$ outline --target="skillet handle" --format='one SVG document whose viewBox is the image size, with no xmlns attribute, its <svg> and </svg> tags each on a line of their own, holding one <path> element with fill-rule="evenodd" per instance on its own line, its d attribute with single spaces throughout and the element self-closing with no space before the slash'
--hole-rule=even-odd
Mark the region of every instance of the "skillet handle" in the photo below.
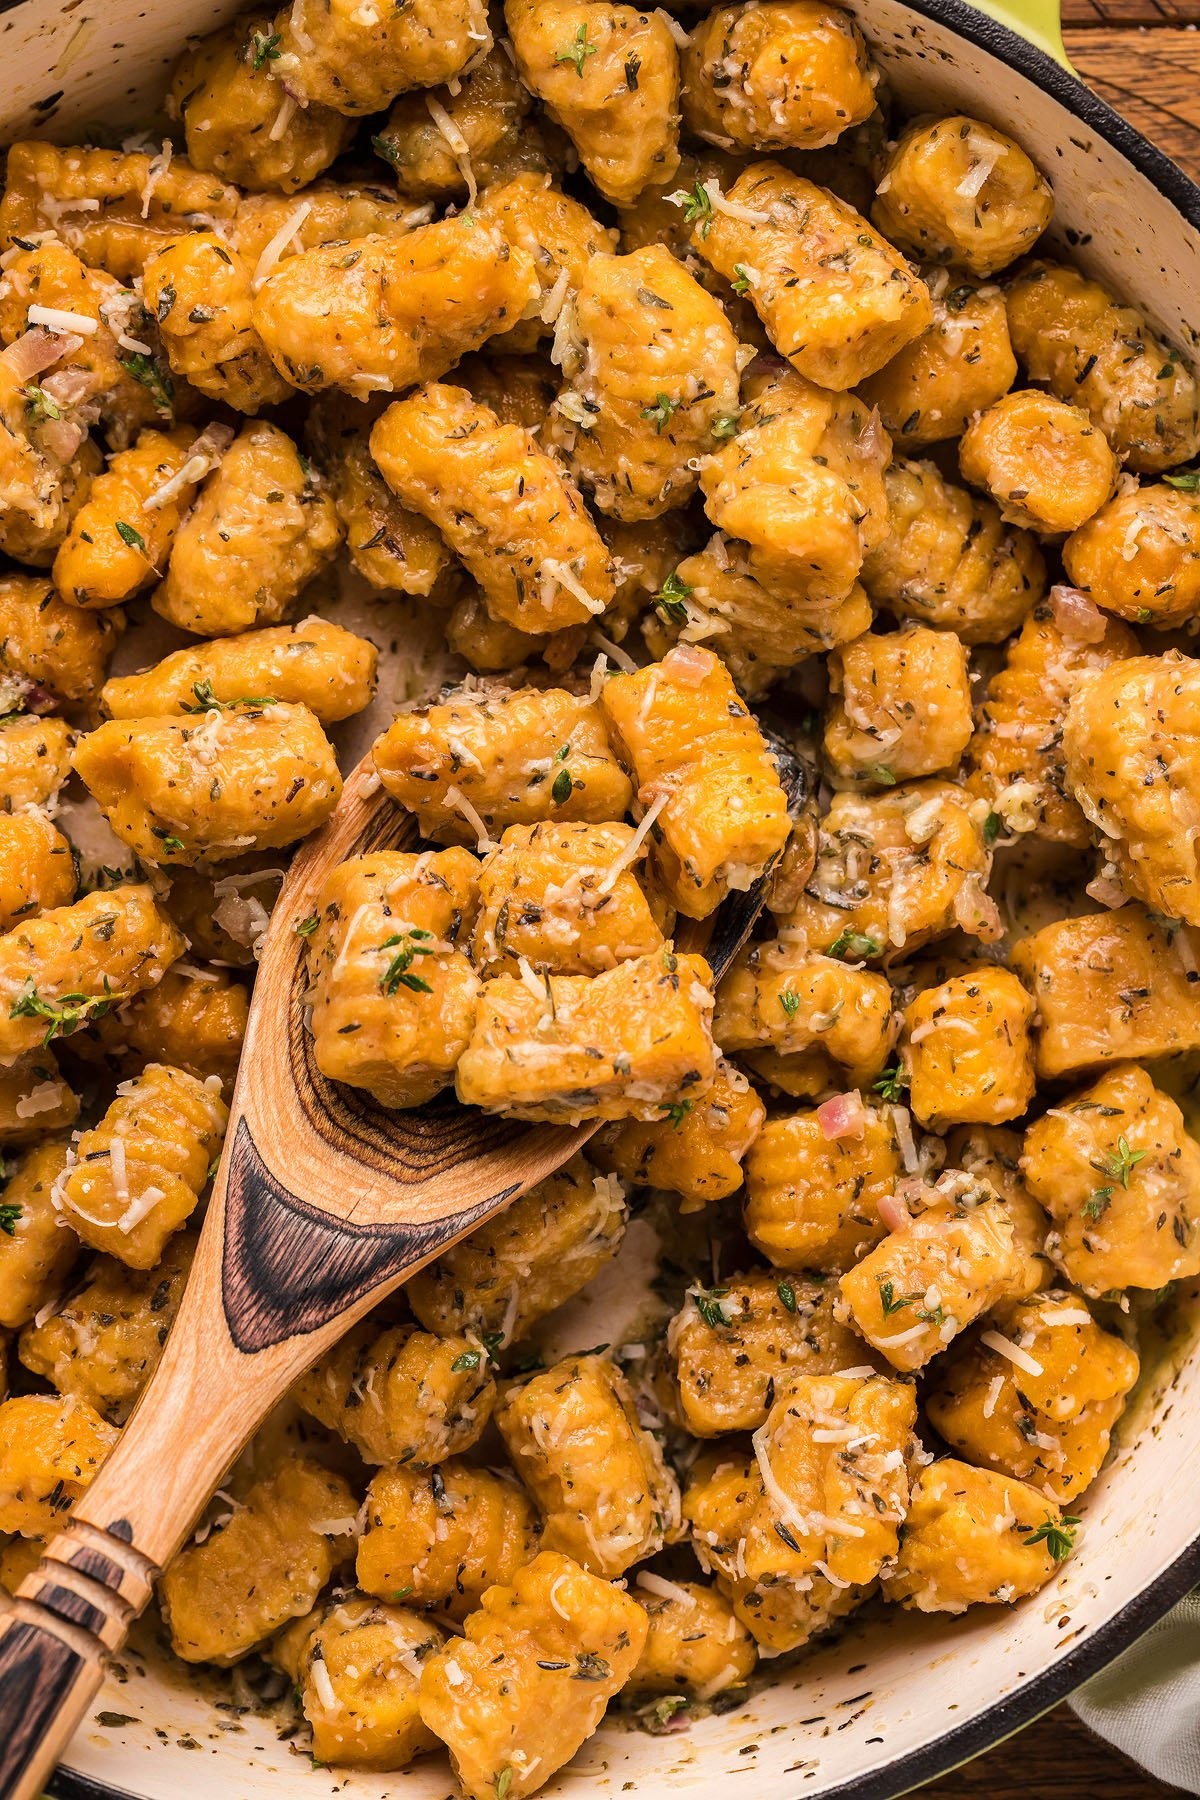
<svg viewBox="0 0 1200 1800">
<path fill-rule="evenodd" d="M 1067 56 L 1063 41 L 1060 0 L 971 0 L 977 9 L 1042 51 L 1070 73 L 1075 73 Z"/>
</svg>

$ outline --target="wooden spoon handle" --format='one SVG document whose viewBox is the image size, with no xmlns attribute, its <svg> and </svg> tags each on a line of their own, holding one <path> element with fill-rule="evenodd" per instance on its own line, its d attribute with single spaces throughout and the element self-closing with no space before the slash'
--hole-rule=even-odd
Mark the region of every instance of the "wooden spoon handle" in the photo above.
<svg viewBox="0 0 1200 1800">
<path fill-rule="evenodd" d="M 180 1547 L 225 1471 L 290 1384 L 372 1304 L 439 1249 L 447 1234 L 420 1227 L 367 1231 L 327 1218 L 296 1200 L 262 1161 L 243 1117 L 228 1141 L 182 1305 L 158 1368 L 108 1459 L 0 1620 L 0 1800 L 36 1800 L 103 1680 L 106 1659 L 124 1643 L 130 1624 L 148 1603 L 156 1576 Z"/>
</svg>

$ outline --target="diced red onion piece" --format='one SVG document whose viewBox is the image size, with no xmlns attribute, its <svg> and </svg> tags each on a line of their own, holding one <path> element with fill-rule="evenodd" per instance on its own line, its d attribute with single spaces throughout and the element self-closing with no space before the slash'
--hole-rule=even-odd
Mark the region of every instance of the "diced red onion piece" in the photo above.
<svg viewBox="0 0 1200 1800">
<path fill-rule="evenodd" d="M 899 1232 L 907 1229 L 911 1223 L 911 1217 L 901 1196 L 897 1193 L 883 1196 L 878 1203 L 878 1212 L 881 1220 L 890 1232 Z"/>
<path fill-rule="evenodd" d="M 52 332 L 43 327 L 37 326 L 28 330 L 0 353 L 0 357 L 19 382 L 29 381 L 82 345 L 82 338 Z"/>
<path fill-rule="evenodd" d="M 716 660 L 711 652 L 693 645 L 679 644 L 672 648 L 663 660 L 663 668 L 684 686 L 698 688 L 714 668 Z"/>
<path fill-rule="evenodd" d="M 866 1112 L 858 1090 L 853 1090 L 834 1097 L 822 1103 L 816 1110 L 817 1121 L 823 1136 L 828 1142 L 846 1138 L 862 1139 L 866 1125 Z"/>
<path fill-rule="evenodd" d="M 1049 600 L 1055 623 L 1063 634 L 1086 643 L 1099 643 L 1104 636 L 1106 628 L 1105 618 L 1090 596 L 1078 589 L 1062 584 L 1051 587 Z"/>
</svg>

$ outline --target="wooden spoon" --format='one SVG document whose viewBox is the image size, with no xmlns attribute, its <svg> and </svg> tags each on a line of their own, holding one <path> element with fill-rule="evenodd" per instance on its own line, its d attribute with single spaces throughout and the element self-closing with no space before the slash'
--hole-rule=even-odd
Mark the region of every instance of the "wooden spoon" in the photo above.
<svg viewBox="0 0 1200 1800">
<path fill-rule="evenodd" d="M 411 1112 L 391 1112 L 319 1075 L 304 1022 L 304 943 L 294 926 L 311 913 L 327 873 L 349 857 L 374 850 L 414 848 L 417 822 L 383 795 L 370 756 L 356 767 L 328 824 L 300 848 L 284 883 L 263 950 L 222 1155 L 184 1299 L 161 1361 L 112 1453 L 0 1620 L 0 1798 L 35 1800 L 102 1683 L 106 1658 L 123 1644 L 130 1624 L 149 1602 L 154 1580 L 181 1546 L 224 1473 L 287 1388 L 358 1319 L 419 1268 L 569 1160 L 596 1128 L 521 1124 L 441 1101 Z M 765 880 L 719 907 L 703 950 L 718 977 L 744 943 L 762 906 Z M 775 745 L 793 810 L 803 799 L 805 780 L 797 760 Z"/>
</svg>

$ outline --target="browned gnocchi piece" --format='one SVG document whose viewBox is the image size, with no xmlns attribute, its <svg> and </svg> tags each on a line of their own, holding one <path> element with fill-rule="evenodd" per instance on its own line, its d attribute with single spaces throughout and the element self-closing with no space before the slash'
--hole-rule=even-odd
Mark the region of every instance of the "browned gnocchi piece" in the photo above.
<svg viewBox="0 0 1200 1800">
<path fill-rule="evenodd" d="M 285 401 L 294 390 L 272 363 L 252 320 L 256 270 L 215 232 L 205 231 L 178 237 L 148 259 L 143 274 L 143 290 L 148 307 L 152 308 L 171 370 L 208 397 L 248 414 Z"/>
<path fill-rule="evenodd" d="M 875 771 L 885 787 L 879 794 L 838 793 L 821 823 L 814 870 L 799 900 L 780 920 L 794 941 L 824 951 L 837 944 L 859 959 L 889 962 L 956 928 L 983 941 L 994 941 L 1003 932 L 997 907 L 985 889 L 992 861 L 981 823 L 972 816 L 961 788 L 937 779 L 887 788 L 884 762 Z"/>
<path fill-rule="evenodd" d="M 42 805 L 53 797 L 69 775 L 73 733 L 64 719 L 30 714 L 20 714 L 0 719 L 0 808 L 10 814 L 26 807 Z"/>
<path fill-rule="evenodd" d="M 435 1608 L 459 1622 L 476 1609 L 485 1591 L 508 1581 L 536 1554 L 543 1528 L 532 1501 L 517 1485 L 489 1470 L 449 1458 L 432 1473 L 416 1470 L 410 1465 L 378 1470 L 368 1489 L 364 1525 L 357 1552 L 356 1574 L 360 1588 L 385 1599 L 402 1592 L 415 1608 Z"/>
<path fill-rule="evenodd" d="M 764 358 L 749 370 L 743 387 L 744 409 L 722 427 L 729 440 L 716 446 L 700 470 L 707 514 L 720 531 L 747 543 L 747 569 L 772 595 L 831 606 L 850 595 L 865 557 L 885 536 L 887 506 L 883 474 L 890 457 L 890 443 L 875 414 L 853 396 L 824 392 L 787 367 Z"/>
<path fill-rule="evenodd" d="M 0 813 L 0 934 L 24 919 L 46 910 L 69 905 L 76 896 L 76 870 L 71 845 L 44 812 L 32 809 L 11 814 Z"/>
<path fill-rule="evenodd" d="M 1200 932 L 1159 918 L 1136 902 L 1118 909 L 1055 921 L 1013 944 L 1010 962 L 1032 993 L 1037 1008 L 1036 1067 L 1039 1078 L 1050 1079 L 1128 1059 L 1153 1059 L 1200 1046 Z"/>
<path fill-rule="evenodd" d="M 62 1396 L 75 1396 L 116 1425 L 122 1425 L 157 1366 L 181 1300 L 195 1246 L 194 1235 L 183 1233 L 167 1242 L 161 1260 L 150 1270 L 133 1270 L 114 1258 L 99 1256 L 91 1266 L 85 1284 L 38 1323 L 28 1322 L 19 1339 L 19 1356 L 26 1368 L 48 1380 Z"/>
<path fill-rule="evenodd" d="M 847 130 L 869 118 L 875 108 L 875 74 L 862 36 L 850 14 L 820 0 L 766 0 L 766 4 L 740 4 L 718 7 L 696 25 L 684 56 L 683 116 L 687 131 L 725 149 L 815 149 L 831 144 Z"/>
<path fill-rule="evenodd" d="M 1119 465 L 1106 439 L 1084 410 L 1033 389 L 1024 389 L 1007 394 L 969 425 L 959 444 L 959 465 L 966 480 L 989 493 L 1008 522 L 1046 535 L 1074 531 L 1098 511 L 1113 494 Z"/>
<path fill-rule="evenodd" d="M 1048 386 L 1060 399 L 1085 407 L 1118 455 L 1138 472 L 1157 472 L 1193 457 L 1200 448 L 1200 405 L 1196 377 L 1188 362 L 1153 330 L 1139 309 L 1120 303 L 1104 286 L 1071 267 L 1040 260 L 1021 272 L 1009 285 L 1006 296 L 1013 347 L 1030 381 Z"/>
<path fill-rule="evenodd" d="M 920 1123 L 939 1132 L 960 1123 L 999 1124 L 1025 1113 L 1035 1093 L 1034 1055 L 1031 1029 L 1035 1008 L 1030 995 L 1013 972 L 985 963 L 919 993 L 905 1011 L 906 1038 L 903 1053 L 910 1084 L 909 1106 Z"/>
<path fill-rule="evenodd" d="M 878 1204 L 892 1193 L 902 1166 L 896 1119 L 884 1108 L 864 1108 L 857 1132 L 829 1137 L 819 1109 L 770 1118 L 746 1158 L 745 1230 L 757 1249 L 778 1269 L 838 1274 L 881 1240 L 887 1229 Z"/>
<path fill-rule="evenodd" d="M 151 598 L 155 611 L 170 623 L 199 636 L 230 634 L 281 620 L 311 578 L 331 560 L 341 540 L 341 528 L 331 499 L 323 492 L 294 442 L 274 424 L 259 421 L 245 425 L 203 485 L 197 501 L 177 534 L 164 579 Z"/>
<path fill-rule="evenodd" d="M 436 1625 L 412 1610 L 338 1591 L 333 1602 L 324 1604 L 284 1630 L 271 1652 L 296 1682 L 304 1715 L 312 1730 L 313 1757 L 319 1764 L 370 1770 L 403 1770 L 416 1756 L 436 1748 L 438 1741 L 419 1716 L 418 1693 L 422 1663 L 443 1645 L 444 1635 Z"/>
<path fill-rule="evenodd" d="M 742 1162 L 765 1120 L 765 1109 L 745 1076 L 729 1062 L 719 1058 L 713 1085 L 702 1100 L 680 1102 L 667 1119 L 654 1122 L 628 1121 L 593 1142 L 591 1153 L 601 1166 L 613 1169 L 622 1179 L 636 1185 L 666 1189 L 680 1195 L 680 1213 L 693 1212 L 738 1190 L 742 1183 Z"/>
<path fill-rule="evenodd" d="M 68 1139 L 48 1136 L 42 1142 L 25 1151 L 12 1166 L 0 1200 L 0 1216 L 5 1222 L 0 1234 L 0 1327 L 14 1331 L 27 1324 L 59 1291 L 79 1255 L 79 1242 L 72 1230 L 62 1225 L 53 1198 L 55 1184 L 67 1166 Z"/>
<path fill-rule="evenodd" d="M 519 170 L 541 171 L 547 159 L 536 121 L 531 117 L 532 97 L 521 82 L 507 50 L 497 45 L 444 88 L 406 93 L 394 102 L 382 130 L 372 138 L 372 148 L 389 166 L 401 194 L 414 201 L 455 199 L 465 194 L 469 205 L 475 202 L 478 191 Z"/>
<path fill-rule="evenodd" d="M 458 1063 L 455 1085 L 460 1101 L 513 1117 L 560 1123 L 631 1118 L 645 1120 L 674 1116 L 675 1109 L 706 1096 L 715 1078 L 716 1057 L 710 1027 L 712 974 L 703 958 L 664 951 L 632 958 L 596 976 L 501 975 L 481 985 L 471 1038 Z"/>
<path fill-rule="evenodd" d="M 420 1707 L 423 1720 L 448 1749 L 455 1774 L 468 1800 L 495 1800 L 498 1772 L 508 1771 L 506 1793 L 513 1800 L 525 1800 L 577 1751 L 598 1725 L 607 1702 L 630 1677 L 645 1647 L 648 1629 L 645 1611 L 630 1595 L 591 1574 L 568 1557 L 547 1550 L 514 1574 L 510 1584 L 492 1587 L 464 1623 L 464 1635 L 425 1661 L 421 1676 Z"/>
<path fill-rule="evenodd" d="M 738 1620 L 729 1601 L 715 1586 L 696 1582 L 673 1582 L 646 1570 L 638 1576 L 634 1596 L 644 1608 L 650 1625 L 645 1646 L 628 1684 L 633 1693 L 678 1695 L 681 1689 L 703 1700 L 745 1684 L 758 1661 L 754 1640 L 745 1626 Z"/>
<path fill-rule="evenodd" d="M 110 720 L 76 743 L 72 763 L 119 838 L 149 864 L 216 862 L 240 856 L 247 849 L 272 849 L 293 843 L 325 822 L 339 798 L 342 785 L 332 746 L 309 709 L 275 702 L 266 706 L 207 707 L 198 721 L 169 716 Z"/>
<path fill-rule="evenodd" d="M 305 5 L 276 17 L 279 53 L 272 71 L 287 86 L 295 104 L 305 107 L 316 103 L 354 117 L 379 111 L 408 89 L 430 87 L 460 76 L 475 57 L 490 49 L 492 37 L 485 10 L 476 0 L 417 0 L 386 13 L 350 0 L 330 0 L 330 4 L 311 10 Z"/>
<path fill-rule="evenodd" d="M 434 853 L 378 852 L 352 859 L 329 873 L 305 928 L 309 970 L 314 984 L 312 1026 L 315 1061 L 326 1077 L 366 1089 L 384 1106 L 409 1107 L 423 1103 L 447 1085 L 468 1042 L 475 1017 L 479 982 L 464 952 L 477 906 L 478 863 L 466 850 L 456 848 Z"/>
<path fill-rule="evenodd" d="M 1070 579 L 1100 607 L 1128 622 L 1164 628 L 1188 623 L 1200 609 L 1200 496 L 1184 488 L 1156 482 L 1124 485 L 1111 500 L 1073 532 L 1063 547 L 1063 561 Z"/>
<path fill-rule="evenodd" d="M 1077 1499 L 1097 1475 L 1107 1452 L 1112 1429 L 1138 1376 L 1139 1356 L 1121 1338 L 1101 1328 L 1082 1299 L 1070 1290 L 1053 1289 L 998 1311 L 988 1324 L 975 1329 L 931 1374 L 926 1403 L 930 1419 L 945 1441 L 966 1461 L 1027 1483 L 1063 1507 Z"/>
<path fill-rule="evenodd" d="M 1134 655 L 1138 646 L 1132 633 L 1117 620 L 1105 621 L 1085 608 L 1060 603 L 1054 589 L 1049 603 L 1038 603 L 1008 647 L 1005 663 L 989 681 L 968 755 L 968 786 L 989 803 L 996 832 L 1027 833 L 1082 849 L 1088 842 L 1088 824 L 1068 785 L 1062 738 L 1070 699 L 1078 684 L 1091 674 Z"/>
<path fill-rule="evenodd" d="M 461 215 L 410 229 L 396 238 L 360 237 L 308 250 L 287 259 L 267 278 L 254 301 L 253 322 L 279 372 L 293 385 L 308 394 L 337 386 L 360 399 L 441 377 L 463 354 L 480 348 L 495 332 L 517 321 L 539 291 L 533 262 L 528 253 L 507 243 L 498 231 Z"/>
<path fill-rule="evenodd" d="M 471 949 L 479 974 L 519 973 L 523 960 L 538 972 L 571 975 L 597 974 L 633 956 L 650 955 L 662 948 L 673 916 L 653 889 L 646 891 L 629 853 L 645 855 L 644 846 L 633 846 L 634 828 L 625 824 L 550 823 L 510 826 L 480 867 L 479 910 Z"/>
<path fill-rule="evenodd" d="M 186 477 L 194 434 L 184 426 L 170 433 L 144 431 L 130 448 L 117 454 L 92 484 L 88 498 L 75 515 L 53 562 L 53 581 L 59 593 L 73 606 L 93 608 L 114 607 L 155 583 L 164 569 L 177 533 L 196 491 L 196 483 Z"/>
<path fill-rule="evenodd" d="M 66 702 L 89 703 L 98 692 L 125 621 L 121 613 L 87 613 L 63 599 L 45 578 L 23 573 L 0 574 L 0 680 L 11 678 L 18 694 L 36 688 L 46 688 Z M 45 720 L 40 729 L 53 736 L 55 724 Z"/>
<path fill-rule="evenodd" d="M 341 113 L 317 102 L 298 107 L 276 75 L 281 39 L 269 11 L 246 13 L 187 48 L 174 70 L 168 96 L 169 107 L 182 124 L 188 155 L 194 165 L 244 189 L 294 192 L 318 178 L 349 143 L 354 127 Z"/>
<path fill-rule="evenodd" d="M 212 1529 L 183 1549 L 160 1578 L 158 1594 L 174 1653 L 185 1661 L 229 1666 L 262 1645 L 290 1621 L 309 1612 L 333 1572 L 353 1555 L 357 1502 L 346 1480 L 307 1457 L 294 1457 L 258 1481 L 211 1523 Z"/>
<path fill-rule="evenodd" d="M 596 1353 L 569 1358 L 508 1392 L 496 1420 L 519 1476 L 532 1494 L 545 1521 L 544 1547 L 571 1556 L 594 1574 L 615 1577 L 680 1535 L 680 1493 L 656 1439 L 639 1421 L 632 1392 L 624 1376 L 606 1356 Z"/>
<path fill-rule="evenodd" d="M 219 1157 L 229 1116 L 216 1079 L 208 1082 L 162 1064 L 150 1063 L 118 1093 L 94 1128 L 83 1133 L 54 1192 L 54 1203 L 74 1232 L 93 1248 L 107 1252 L 132 1270 L 150 1270 L 161 1262 L 168 1239 L 191 1217 Z"/>
<path fill-rule="evenodd" d="M 600 706 L 565 689 L 470 689 L 446 695 L 440 703 L 399 715 L 374 747 L 374 760 L 385 789 L 418 817 L 424 834 L 442 841 L 485 843 L 489 834 L 512 824 L 531 824 L 547 820 L 605 822 L 621 818 L 631 805 L 631 783 L 615 759 Z M 560 777 L 569 772 L 570 790 Z"/>
<path fill-rule="evenodd" d="M 72 1505 L 88 1487 L 116 1441 L 117 1431 L 97 1414 L 92 1407 L 74 1396 L 30 1394 L 0 1401 L 0 1531 L 17 1533 L 25 1537 L 48 1538 L 55 1533 Z"/>
<path fill-rule="evenodd" d="M 560 315 L 556 341 L 567 383 L 554 406 L 549 437 L 569 458 L 571 469 L 602 511 L 624 520 L 652 519 L 686 502 L 696 488 L 699 459 L 714 448 L 737 414 L 740 354 L 737 339 L 720 305 L 663 245 L 652 245 L 623 256 L 593 255 Z"/>
<path fill-rule="evenodd" d="M 373 642 L 315 614 L 295 624 L 248 632 L 175 651 L 150 668 L 106 682 L 99 699 L 109 718 L 130 719 L 179 713 L 204 715 L 209 710 L 240 706 L 286 704 L 306 707 L 323 725 L 340 722 L 365 708 L 373 695 L 378 654 Z"/>
<path fill-rule="evenodd" d="M 585 622 L 602 613 L 614 594 L 607 549 L 576 491 L 525 428 L 505 424 L 460 387 L 434 382 L 390 407 L 371 431 L 371 455 L 400 503 L 430 520 L 479 584 L 489 611 L 501 621 L 526 632 L 551 631 Z"/>
<path fill-rule="evenodd" d="M 921 1473 L 914 1482 L 902 1540 L 895 1564 L 883 1573 L 883 1595 L 910 1610 L 934 1613 L 961 1613 L 974 1604 L 1009 1604 L 1044 1587 L 1073 1549 L 1078 1521 L 1062 1514 L 1037 1489 L 999 1473 L 946 1456 Z"/>
<path fill-rule="evenodd" d="M 1162 916 L 1200 927 L 1200 870 L 1193 817 L 1200 790 L 1200 750 L 1195 725 L 1200 696 L 1200 662 L 1172 650 L 1160 657 L 1130 657 L 1091 674 L 1074 689 L 1063 730 L 1066 785 L 1100 836 L 1106 857 L 1128 890 Z"/>
<path fill-rule="evenodd" d="M 1028 1130 L 1020 1164 L 1030 1190 L 1050 1215 L 1052 1230 L 1046 1245 L 1067 1279 L 1084 1293 L 1096 1297 L 1129 1287 L 1155 1289 L 1200 1271 L 1200 1146 L 1186 1130 L 1180 1109 L 1137 1064 L 1118 1064 L 1085 1090 L 1060 1102 Z"/>
<path fill-rule="evenodd" d="M 824 751 L 837 780 L 859 786 L 894 785 L 895 781 L 953 771 L 973 734 L 972 702 L 966 646 L 952 633 L 911 625 L 889 634 L 868 633 L 836 650 L 829 659 L 831 701 L 824 728 Z M 880 781 L 880 766 L 885 765 L 888 777 Z"/>
<path fill-rule="evenodd" d="M 41 1048 L 0 1067 L 0 1148 L 27 1145 L 74 1123 L 79 1111 L 79 1098 L 62 1074 L 52 1052 L 47 1048 Z"/>
<path fill-rule="evenodd" d="M 994 127 L 962 114 L 909 125 L 891 150 L 878 185 L 872 216 L 875 223 L 903 248 L 930 261 L 961 265 L 980 277 L 997 273 L 1030 249 L 1049 224 L 1055 207 L 1050 186 L 1035 164 L 1013 139 Z"/>
<path fill-rule="evenodd" d="M 777 1392 L 782 1392 L 795 1375 L 838 1374 L 861 1366 L 871 1356 L 855 1333 L 837 1321 L 834 1311 L 835 1285 L 822 1277 L 751 1273 L 705 1288 L 691 1289 L 668 1329 L 668 1345 L 675 1365 L 680 1411 L 688 1430 L 699 1437 L 716 1437 L 730 1431 L 752 1431 L 763 1425 Z"/>
<path fill-rule="evenodd" d="M 157 905 L 150 886 L 122 885 L 110 890 L 92 892 L 69 906 L 54 908 L 0 936 L 0 1064 L 72 1033 L 128 997 L 155 985 L 184 949 L 183 937 Z"/>
<path fill-rule="evenodd" d="M 718 184 L 707 182 L 692 199 L 697 218 L 693 231 L 694 248 L 727 280 L 742 283 L 775 348 L 803 375 L 821 387 L 844 391 L 876 372 L 932 322 L 929 290 L 909 269 L 902 256 L 856 212 L 831 193 L 770 160 L 744 167 L 722 205 Z"/>
<path fill-rule="evenodd" d="M 774 760 L 722 663 L 707 649 L 679 645 L 660 662 L 638 672 L 611 676 L 603 689 L 600 705 L 637 780 L 642 815 L 657 824 L 653 855 L 660 876 L 677 908 L 687 917 L 705 918 L 728 892 L 748 889 L 782 851 L 788 835 L 787 801 Z"/>
<path fill-rule="evenodd" d="M 299 1404 L 321 1423 L 353 1445 L 367 1464 L 427 1468 L 471 1448 L 482 1434 L 492 1414 L 497 1392 L 485 1352 L 465 1338 L 432 1336 L 404 1326 L 379 1332 L 369 1320 L 356 1327 L 303 1376 L 293 1389 Z"/>
<path fill-rule="evenodd" d="M 844 1069 L 852 1082 L 869 1083 L 880 1073 L 896 1035 L 892 991 L 885 976 L 841 961 L 841 955 L 881 949 L 874 939 L 848 943 L 845 934 L 834 940 L 835 955 L 821 955 L 788 938 L 751 943 L 737 956 L 719 987 L 713 1032 L 721 1048 L 735 1055 L 763 1048 L 789 1059 L 815 1049 Z"/>
<path fill-rule="evenodd" d="M 124 283 L 139 276 L 146 258 L 172 237 L 206 223 L 228 228 L 238 211 L 238 192 L 178 155 L 160 151 L 128 151 L 79 144 L 62 147 L 36 138 L 12 143 L 7 152 L 6 182 L 0 206 L 0 242 L 6 250 L 50 230 L 88 266 L 101 269 Z"/>
<path fill-rule="evenodd" d="M 905 452 L 961 435 L 975 414 L 992 406 L 1012 387 L 1017 375 L 1003 295 L 999 288 L 957 281 L 945 270 L 937 269 L 927 276 L 933 311 L 932 324 L 859 388 L 863 399 L 878 408 L 884 426 Z"/>
<path fill-rule="evenodd" d="M 943 1352 L 962 1330 L 1020 1288 L 1020 1265 L 1012 1224 L 1003 1203 L 985 1182 L 948 1170 L 929 1194 L 929 1204 L 917 1216 L 893 1229 L 838 1282 L 848 1319 L 867 1342 L 901 1372 L 917 1371 Z"/>
<path fill-rule="evenodd" d="M 519 73 L 528 88 L 546 105 L 549 115 L 568 133 L 591 180 L 605 198 L 620 205 L 632 202 L 647 184 L 668 179 L 678 166 L 679 56 L 667 17 L 661 13 L 637 11 L 633 6 L 600 4 L 595 0 L 506 0 L 505 16 Z"/>
<path fill-rule="evenodd" d="M 412 1309 L 425 1328 L 442 1336 L 465 1333 L 499 1348 L 521 1338 L 536 1321 L 580 1292 L 618 1254 L 628 1215 L 622 1184 L 610 1175 L 598 1175 L 582 1157 L 576 1157 L 414 1275 L 406 1290 Z"/>
<path fill-rule="evenodd" d="M 1046 588 L 1046 567 L 1034 534 L 1004 523 L 996 505 L 946 480 L 933 462 L 895 461 L 885 474 L 889 533 L 864 560 L 861 580 L 871 599 L 903 619 L 912 619 L 953 631 L 966 644 L 999 643 L 1017 628 Z"/>
</svg>

